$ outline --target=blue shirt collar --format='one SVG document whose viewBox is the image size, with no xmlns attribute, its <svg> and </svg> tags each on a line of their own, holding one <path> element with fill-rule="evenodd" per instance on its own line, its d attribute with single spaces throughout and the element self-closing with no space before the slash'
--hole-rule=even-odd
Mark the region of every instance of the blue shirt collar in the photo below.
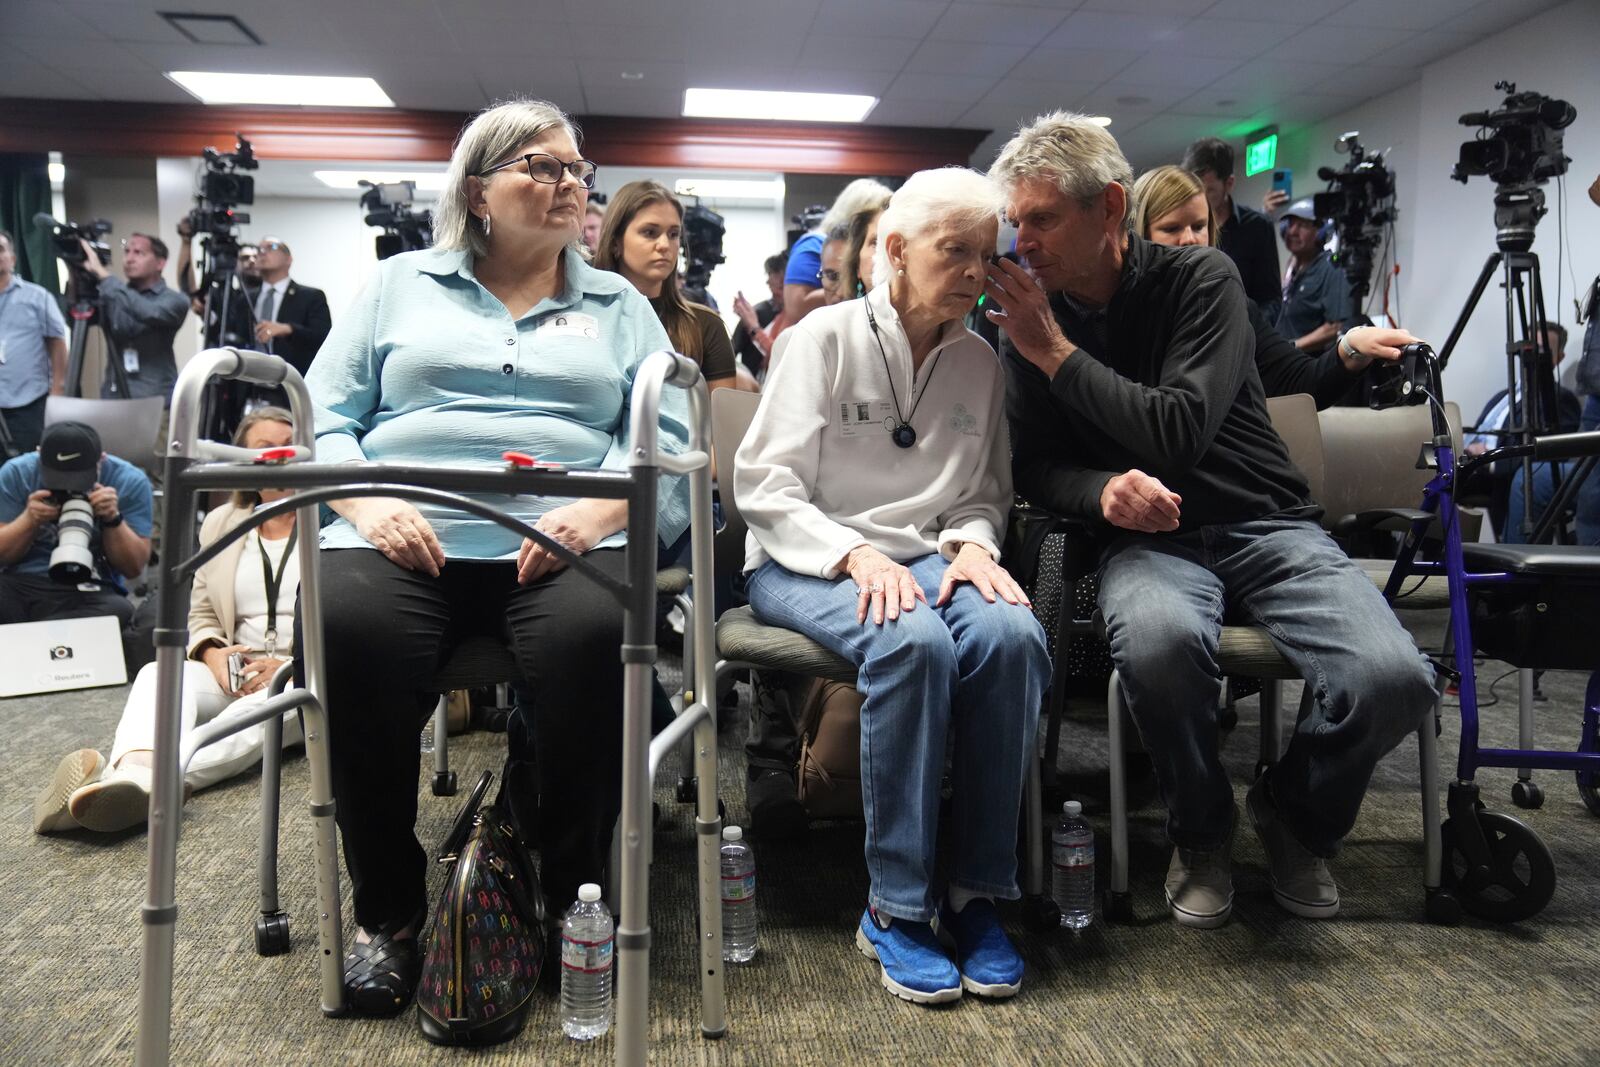
<svg viewBox="0 0 1600 1067">
<path fill-rule="evenodd" d="M 573 246 L 563 249 L 565 289 L 556 302 L 563 306 L 575 303 L 584 295 L 611 295 L 622 292 L 632 286 L 618 274 L 600 270 L 590 265 Z M 471 251 L 433 248 L 415 253 L 417 271 L 438 276 L 456 275 L 467 280 L 476 282 Z"/>
</svg>

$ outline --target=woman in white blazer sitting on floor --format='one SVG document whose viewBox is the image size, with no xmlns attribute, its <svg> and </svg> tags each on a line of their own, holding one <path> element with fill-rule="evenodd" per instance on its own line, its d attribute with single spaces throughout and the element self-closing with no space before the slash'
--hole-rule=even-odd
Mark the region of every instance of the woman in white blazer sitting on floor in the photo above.
<svg viewBox="0 0 1600 1067">
<path fill-rule="evenodd" d="M 935 1004 L 969 993 L 1003 998 L 1019 991 L 1023 963 L 999 925 L 994 899 L 1017 897 L 1015 831 L 1048 663 L 1044 636 L 1023 592 L 997 560 L 1012 494 L 1002 368 L 993 350 L 961 321 L 980 296 L 995 244 L 1002 197 L 989 179 L 966 169 L 948 168 L 914 174 L 893 196 L 880 221 L 874 287 L 865 297 L 817 309 L 795 326 L 734 464 L 737 502 L 750 527 L 746 564 L 750 605 L 762 621 L 803 633 L 856 665 L 862 694 L 861 767 L 870 891 L 855 943 L 881 966 L 881 981 L 895 996 Z M 947 886 L 934 885 L 934 849 L 948 740 L 951 749 L 952 847 Z"/>
<path fill-rule="evenodd" d="M 278 667 L 291 659 L 299 571 L 295 550 L 295 514 L 291 511 L 256 528 L 199 569 L 193 582 L 189 620 L 190 642 L 183 680 L 182 729 L 186 735 L 197 723 L 237 714 L 266 699 L 271 680 Z M 34 832 L 44 833 L 82 828 L 104 832 L 123 830 L 146 821 L 149 800 L 156 697 L 156 664 L 145 665 L 133 683 L 108 759 L 95 749 L 81 749 L 66 756 L 35 804 Z M 185 779 L 186 794 L 235 776 L 260 761 L 266 726 L 259 723 L 197 751 Z M 245 416 L 234 442 L 252 450 L 283 446 L 292 441 L 290 414 L 281 408 L 264 407 Z M 243 522 L 258 504 L 287 496 L 285 489 L 234 493 L 228 503 L 207 514 L 199 539 L 206 545 Z M 301 741 L 298 715 L 284 717 L 284 746 Z M 246 661 L 236 690 L 227 664 L 232 653 L 242 653 Z"/>
</svg>

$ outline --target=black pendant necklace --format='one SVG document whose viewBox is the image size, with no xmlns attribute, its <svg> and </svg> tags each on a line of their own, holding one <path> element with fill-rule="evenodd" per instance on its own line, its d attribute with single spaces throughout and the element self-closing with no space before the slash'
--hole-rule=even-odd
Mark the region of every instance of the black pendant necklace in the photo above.
<svg viewBox="0 0 1600 1067">
<path fill-rule="evenodd" d="M 888 378 L 895 414 L 895 425 L 891 431 L 891 439 L 896 446 L 906 450 L 913 447 L 917 440 L 917 434 L 910 422 L 921 400 L 925 396 L 943 349 L 934 355 L 934 364 L 930 368 L 928 379 L 924 383 L 921 393 L 913 395 L 910 413 L 902 415 L 892 373 L 869 300 L 865 298 L 862 302 Z M 913 375 L 912 390 L 916 386 Z"/>
</svg>

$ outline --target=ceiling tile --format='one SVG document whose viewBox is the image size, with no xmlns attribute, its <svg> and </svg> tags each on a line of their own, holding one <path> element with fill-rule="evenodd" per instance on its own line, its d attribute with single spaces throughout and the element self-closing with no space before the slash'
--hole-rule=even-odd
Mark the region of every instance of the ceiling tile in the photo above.
<svg viewBox="0 0 1600 1067">
<path fill-rule="evenodd" d="M 1370 62 L 1371 56 L 1416 37 L 1413 31 L 1395 29 L 1377 30 L 1367 26 L 1347 26 L 1328 23 L 1321 23 L 1298 31 L 1274 51 L 1279 58 L 1291 58 L 1295 56 L 1347 56 L 1363 62 Z"/>
<path fill-rule="evenodd" d="M 814 67 L 836 69 L 859 68 L 865 70 L 899 72 L 919 46 L 919 42 L 913 39 L 842 36 L 818 33 L 812 35 L 803 48 L 797 62 L 801 68 Z"/>
<path fill-rule="evenodd" d="M 384 18 L 373 19 L 370 9 L 329 4 L 320 13 L 322 24 L 328 29 L 331 42 L 355 49 L 391 48 L 402 54 L 409 54 L 422 43 L 451 39 L 447 34 L 445 19 L 431 0 L 384 0 Z M 485 44 L 485 37 L 467 38 L 473 45 Z"/>
<path fill-rule="evenodd" d="M 1448 28 L 1453 21 L 1480 4 L 1482 0 L 1408 0 L 1404 3 L 1397 3 L 1392 0 L 1356 0 L 1330 14 L 1326 20 L 1330 25 L 1363 26 L 1376 30 L 1391 28 L 1413 30 Z"/>
<path fill-rule="evenodd" d="M 616 86 L 585 90 L 587 104 L 583 114 L 621 116 L 634 118 L 647 117 L 681 117 L 682 107 L 682 94 L 654 92 L 650 90 Z"/>
<path fill-rule="evenodd" d="M 1218 97 L 1236 95 L 1251 91 L 1263 91 L 1281 96 L 1301 90 L 1307 85 L 1334 75 L 1344 66 L 1340 63 L 1327 61 L 1300 61 L 1278 58 L 1262 58 L 1250 62 L 1212 83 L 1207 90 L 1218 90 Z"/>
<path fill-rule="evenodd" d="M 810 91 L 862 94 L 882 97 L 897 76 L 897 71 L 870 71 L 858 69 L 843 70 L 800 66 L 791 78 L 793 88 Z"/>
<path fill-rule="evenodd" d="M 869 123 L 876 125 L 932 126 L 941 127 L 958 125 L 964 109 L 961 105 L 933 99 L 902 99 L 881 101 L 868 117 Z"/>
<path fill-rule="evenodd" d="M 813 24 L 813 32 L 819 34 L 845 36 L 857 35 L 886 37 L 923 38 L 932 30 L 944 12 L 947 0 L 874 0 L 870 3 L 863 3 L 859 0 L 824 0 Z"/>
<path fill-rule="evenodd" d="M 672 2 L 640 3 L 636 0 L 562 0 L 560 7 L 547 2 L 543 13 L 536 11 L 531 13 L 531 18 L 540 21 L 561 21 L 576 27 L 591 26 L 613 26 L 628 30 L 640 30 L 681 25 L 685 20 L 685 14 L 680 4 Z M 525 13 L 520 21 L 528 20 L 530 15 Z"/>
<path fill-rule="evenodd" d="M 1115 80 L 1121 84 L 1136 86 L 1143 82 L 1155 87 L 1171 87 L 1192 90 L 1206 85 L 1241 66 L 1236 59 L 1214 59 L 1156 53 L 1149 53 L 1117 73 Z"/>
<path fill-rule="evenodd" d="M 1163 46 L 1176 47 L 1181 38 L 1179 31 L 1188 20 L 1186 16 L 1157 14 L 1128 14 L 1094 11 L 1080 11 L 1068 17 L 1057 30 L 1042 42 L 1044 47 L 1129 49 L 1140 51 Z"/>
<path fill-rule="evenodd" d="M 1355 66 L 1349 67 L 1330 77 L 1304 87 L 1311 93 L 1358 94 L 1368 99 L 1391 91 L 1420 78 L 1420 70 L 1410 66 L 1389 65 L 1385 66 Z"/>
<path fill-rule="evenodd" d="M 1150 115 L 1173 107 L 1182 102 L 1191 92 L 1185 88 L 1156 86 L 1147 81 L 1124 81 L 1120 79 L 1101 86 L 1080 100 L 1078 107 L 1088 113 L 1117 115 L 1122 114 Z"/>
<path fill-rule="evenodd" d="M 1064 82 L 1030 79 L 1006 78 L 999 82 L 984 98 L 985 103 L 1020 104 L 1040 109 L 1067 108 L 1096 90 L 1097 83 Z"/>
<path fill-rule="evenodd" d="M 735 28 L 755 28 L 788 36 L 803 36 L 814 21 L 822 0 L 676 0 L 671 6 L 682 12 L 683 21 L 692 27 L 699 27 L 706 37 L 714 39 Z"/>
<path fill-rule="evenodd" d="M 1103 49 L 1038 48 L 1012 69 L 1009 76 L 1033 79 L 1084 82 L 1102 82 L 1115 75 L 1141 54 L 1133 51 Z"/>
<path fill-rule="evenodd" d="M 1082 10 L 1187 16 L 1199 15 L 1211 7 L 1215 0 L 1086 0 L 1080 5 Z M 1294 0 L 1280 0 L 1280 2 L 1294 2 Z"/>
<path fill-rule="evenodd" d="M 1040 115 L 1056 109 L 1048 107 L 1031 107 L 1019 104 L 982 101 L 958 116 L 951 124 L 966 128 L 1015 131 L 1023 124 Z"/>
<path fill-rule="evenodd" d="M 645 63 L 587 60 L 578 64 L 579 78 L 585 91 L 596 88 L 621 88 L 649 92 L 680 91 L 688 85 L 688 69 L 682 63 L 666 62 Z M 623 78 L 624 73 L 644 75 L 641 79 Z"/>
<path fill-rule="evenodd" d="M 444 21 L 457 52 L 467 55 L 482 55 L 521 56 L 541 60 L 547 57 L 571 57 L 581 52 L 580 43 L 586 35 L 576 33 L 564 25 L 557 23 L 542 24 L 536 32 L 519 35 L 504 33 L 504 23 L 498 18 L 460 10 L 451 10 Z M 608 55 L 615 57 L 617 53 L 613 49 Z"/>
<path fill-rule="evenodd" d="M 35 0 L 8 0 L 5 12 L 6 37 L 55 38 L 67 41 L 82 38 L 105 40 L 109 36 L 91 19 L 82 19 L 59 4 L 42 2 Z"/>
<path fill-rule="evenodd" d="M 1350 0 L 1248 0 L 1218 0 L 1203 15 L 1208 19 L 1215 18 L 1278 22 L 1307 25 L 1317 22 L 1348 4 Z"/>
<path fill-rule="evenodd" d="M 683 61 L 691 66 L 714 66 L 732 57 L 744 62 L 759 61 L 762 65 L 786 71 L 799 61 L 805 38 L 803 33 L 774 34 L 766 29 L 733 25 L 719 30 L 715 35 L 688 32 L 681 54 Z"/>
<path fill-rule="evenodd" d="M 1202 57 L 1240 59 L 1252 58 L 1272 49 L 1297 32 L 1293 24 L 1255 20 L 1241 20 L 1204 17 L 1195 20 L 1182 27 L 1177 41 L 1162 48 L 1175 58 Z"/>
<path fill-rule="evenodd" d="M 79 99 L 96 99 L 102 94 L 13 48 L 0 43 L 0 97 L 25 97 Z"/>
<path fill-rule="evenodd" d="M 970 106 L 970 101 L 982 98 L 998 79 L 978 76 L 948 75 L 939 75 L 914 72 L 906 72 L 897 77 L 886 94 L 886 99 L 959 102 Z"/>
<path fill-rule="evenodd" d="M 531 97 L 549 100 L 570 111 L 579 112 L 586 110 L 586 101 L 576 65 L 569 59 L 548 59 L 535 65 L 509 66 L 497 57 L 481 57 L 472 64 L 472 72 L 486 99 L 491 101 L 519 97 Z"/>
<path fill-rule="evenodd" d="M 1030 51 L 1027 47 L 1008 45 L 963 44 L 949 41 L 926 41 L 912 56 L 905 66 L 906 71 L 937 73 L 981 75 L 997 77 L 1005 75 Z"/>
<path fill-rule="evenodd" d="M 1066 10 L 998 4 L 966 3 L 952 3 L 929 35 L 929 39 L 977 43 L 1008 44 L 1033 46 L 1057 28 L 1066 17 Z"/>
<path fill-rule="evenodd" d="M 185 39 L 151 7 L 121 2 L 98 0 L 98 2 L 72 2 L 49 5 L 73 16 L 88 27 L 110 39 L 120 41 L 140 41 L 150 43 L 171 43 Z"/>
<path fill-rule="evenodd" d="M 1391 44 L 1386 34 L 1375 45 L 1376 50 L 1364 57 L 1363 62 L 1368 65 L 1382 65 L 1399 64 L 1417 68 L 1463 49 L 1477 42 L 1478 37 L 1449 29 L 1425 31 L 1415 34 L 1406 34 L 1400 42 Z"/>
</svg>

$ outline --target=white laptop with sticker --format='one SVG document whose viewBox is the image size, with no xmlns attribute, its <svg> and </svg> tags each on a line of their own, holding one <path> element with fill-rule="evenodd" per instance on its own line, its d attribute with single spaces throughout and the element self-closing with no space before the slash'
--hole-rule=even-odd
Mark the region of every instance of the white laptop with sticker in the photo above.
<svg viewBox="0 0 1600 1067">
<path fill-rule="evenodd" d="M 114 615 L 83 618 L 0 625 L 0 696 L 4 697 L 125 684 L 127 680 L 119 621 Z"/>
</svg>

